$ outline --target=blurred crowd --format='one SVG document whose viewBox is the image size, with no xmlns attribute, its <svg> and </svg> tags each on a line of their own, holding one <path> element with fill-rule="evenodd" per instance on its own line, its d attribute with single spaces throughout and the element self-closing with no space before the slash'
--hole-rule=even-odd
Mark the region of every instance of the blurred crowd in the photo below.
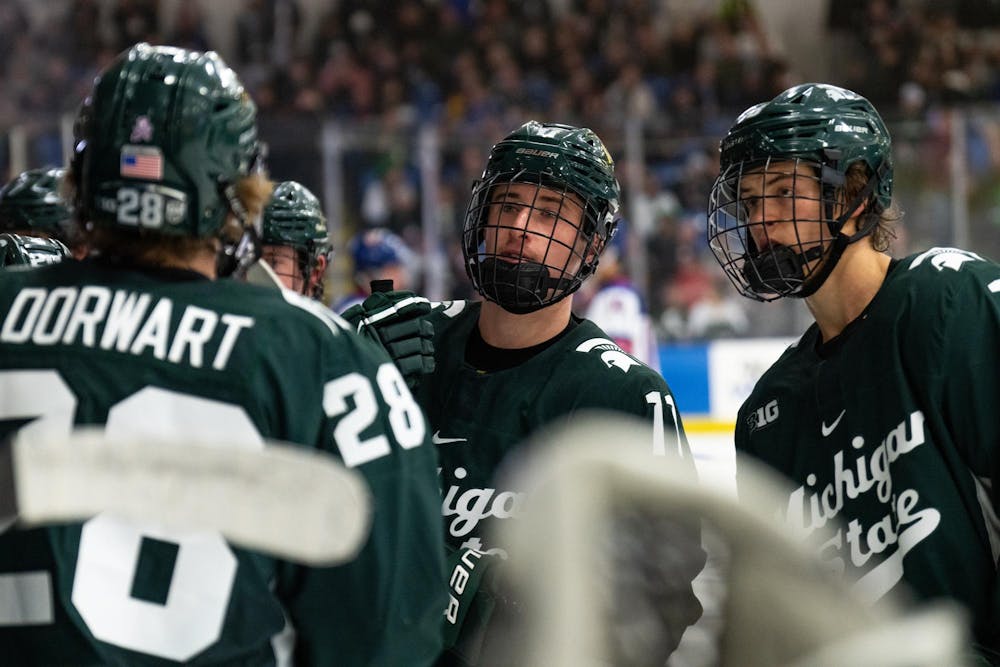
<svg viewBox="0 0 1000 667">
<path fill-rule="evenodd" d="M 800 55 L 783 53 L 773 45 L 751 0 L 687 3 L 685 12 L 657 0 L 400 0 L 393 2 L 338 0 L 312 25 L 297 0 L 227 0 L 236 5 L 234 43 L 224 57 L 239 71 L 262 111 L 262 130 L 333 118 L 370 126 L 377 135 L 391 138 L 426 123 L 435 123 L 447 141 L 439 191 L 444 237 L 456 244 L 468 191 L 493 139 L 531 117 L 595 128 L 617 155 L 626 196 L 622 243 L 623 265 L 640 256 L 646 265 L 637 280 L 662 340 L 768 333 L 765 322 L 748 321 L 745 308 L 707 255 L 703 234 L 705 200 L 716 171 L 716 142 L 739 111 L 801 80 Z M 950 131 L 941 104 L 1000 102 L 1000 32 L 995 28 L 1000 12 L 987 3 L 899 0 L 841 0 L 830 2 L 826 22 L 838 83 L 867 95 L 885 114 L 891 125 L 915 119 L 944 134 Z M 126 46 L 142 40 L 203 50 L 217 48 L 206 29 L 206 0 L 64 0 L 38 5 L 9 0 L 0 5 L 0 131 L 33 115 L 73 111 L 95 72 Z M 420 183 L 409 146 L 388 145 L 356 156 L 346 175 L 351 230 L 383 226 L 397 233 L 422 257 Z M 642 164 L 622 164 L 625 140 L 620 121 L 626 117 L 642 123 L 651 141 Z M 986 124 L 971 131 L 972 149 L 981 149 L 984 170 L 1000 164 L 1000 132 Z M 906 231 L 932 236 L 942 202 L 932 191 Z M 317 185 L 315 152 L 285 160 L 282 176 Z M 934 144 L 921 137 L 906 137 L 904 124 L 900 147 L 933 158 Z M 444 249 L 451 275 L 464 273 L 455 246 Z M 468 283 L 459 276 L 446 282 L 457 291 Z M 995 186 L 982 196 L 1000 200 Z"/>
<path fill-rule="evenodd" d="M 598 126 L 610 115 L 623 114 L 669 125 L 679 132 L 714 133 L 731 109 L 741 109 L 786 87 L 793 73 L 787 56 L 773 49 L 751 0 L 692 3 L 704 9 L 672 10 L 674 3 L 645 0 L 553 0 L 549 3 L 502 0 L 401 0 L 397 2 L 338 0 L 307 30 L 299 0 L 226 0 L 235 6 L 235 52 L 223 54 L 239 68 L 263 112 L 317 113 L 342 117 L 438 120 L 455 129 L 492 123 L 503 133 L 512 120 L 540 113 Z M 1000 101 L 1000 37 L 995 27 L 1000 11 L 987 3 L 904 0 L 847 0 L 829 3 L 827 31 L 839 39 L 838 78 L 876 103 L 921 108 L 938 101 Z M 109 0 L 71 0 L 56 0 L 29 12 L 27 2 L 12 0 L 0 5 L 0 73 L 4 82 L 0 122 L 36 111 L 71 110 L 96 70 L 127 45 L 142 40 L 200 49 L 216 48 L 205 29 L 204 0 L 177 0 L 163 4 L 175 13 L 165 22 L 160 0 Z"/>
</svg>

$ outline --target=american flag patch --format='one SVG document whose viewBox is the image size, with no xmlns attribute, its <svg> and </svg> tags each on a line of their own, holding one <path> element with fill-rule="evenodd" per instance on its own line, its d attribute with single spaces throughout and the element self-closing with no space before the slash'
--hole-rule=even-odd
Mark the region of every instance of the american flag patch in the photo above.
<svg viewBox="0 0 1000 667">
<path fill-rule="evenodd" d="M 158 147 L 126 145 L 121 148 L 120 161 L 120 175 L 124 177 L 152 180 L 161 180 L 163 175 L 163 163 L 162 154 Z"/>
</svg>

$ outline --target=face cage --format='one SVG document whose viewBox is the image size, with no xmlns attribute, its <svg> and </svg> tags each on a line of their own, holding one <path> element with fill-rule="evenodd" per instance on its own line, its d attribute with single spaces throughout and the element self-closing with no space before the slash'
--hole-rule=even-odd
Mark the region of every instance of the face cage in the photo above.
<svg viewBox="0 0 1000 667">
<path fill-rule="evenodd" d="M 805 291 L 811 294 L 810 278 L 818 274 L 822 262 L 812 263 L 822 257 L 839 231 L 840 222 L 835 218 L 843 208 L 843 174 L 814 161 L 779 157 L 760 162 L 741 162 L 726 167 L 715 181 L 710 196 L 708 218 L 708 243 L 716 259 L 732 283 L 743 296 L 766 303 L 787 296 L 805 296 Z M 771 237 L 779 232 L 772 225 L 791 222 L 793 240 L 783 233 L 781 240 Z M 810 173 L 802 173 L 796 168 L 806 166 Z M 819 211 L 819 218 L 811 214 L 811 210 Z M 774 179 L 783 175 L 787 177 L 780 182 Z"/>
<path fill-rule="evenodd" d="M 463 248 L 467 272 L 477 292 L 487 300 L 495 302 L 507 311 L 520 314 L 533 312 L 557 302 L 576 291 L 597 266 L 601 241 L 596 231 L 598 223 L 594 203 L 565 184 L 559 185 L 540 175 L 527 176 L 523 173 L 496 176 L 476 184 L 466 216 Z M 536 186 L 531 200 L 507 197 L 512 185 Z M 571 240 L 555 239 L 559 225 L 567 225 L 574 230 Z M 529 209 L 529 218 L 522 229 L 520 209 Z M 492 207 L 513 209 L 497 211 L 492 222 L 489 215 Z M 541 188 L 553 193 L 554 197 L 540 198 Z M 583 204 L 579 223 L 575 219 L 578 204 Z M 501 234 L 505 229 L 513 233 Z M 492 243 L 493 253 L 487 249 Z"/>
<path fill-rule="evenodd" d="M 320 249 L 314 248 L 305 249 L 297 246 L 273 244 L 277 247 L 286 247 L 292 249 L 295 254 L 295 261 L 303 283 L 297 292 L 315 299 L 321 299 L 324 288 L 323 281 L 319 280 L 310 289 L 309 284 L 310 277 L 318 262 L 318 258 L 321 253 Z M 277 264 L 271 263 L 271 267 L 277 276 L 291 279 L 289 283 L 294 284 L 294 274 L 279 270 Z"/>
<path fill-rule="evenodd" d="M 310 289 L 309 286 L 309 281 L 313 272 L 317 265 L 319 256 L 325 254 L 320 248 L 312 247 L 309 251 L 302 250 L 298 250 L 298 258 L 300 270 L 304 280 L 302 293 L 316 300 L 322 300 L 325 286 L 322 275 Z M 329 258 L 326 265 L 329 266 Z"/>
</svg>

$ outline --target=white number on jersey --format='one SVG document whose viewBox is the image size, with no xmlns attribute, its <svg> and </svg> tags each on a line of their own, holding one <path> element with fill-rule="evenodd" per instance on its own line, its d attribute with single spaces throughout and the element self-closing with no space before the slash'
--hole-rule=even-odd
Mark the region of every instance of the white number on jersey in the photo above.
<svg viewBox="0 0 1000 667">
<path fill-rule="evenodd" d="M 673 397 L 668 394 L 662 394 L 654 390 L 645 395 L 646 402 L 654 406 L 654 429 L 653 454 L 659 456 L 666 456 L 665 427 L 663 403 L 669 406 L 672 418 L 676 449 L 678 456 L 684 457 L 681 440 L 680 432 L 677 426 L 678 421 L 676 408 Z"/>
<path fill-rule="evenodd" d="M 221 635 L 236 574 L 236 558 L 220 534 L 209 531 L 181 533 L 153 528 L 102 514 L 83 524 L 71 600 L 95 637 L 108 643 L 171 660 L 184 661 L 212 646 Z M 263 438 L 241 406 L 148 386 L 111 407 L 104 430 L 111 437 L 134 438 L 139 446 L 145 434 L 164 440 L 219 442 L 220 446 L 263 447 Z M 34 418 L 17 433 L 19 438 L 54 437 L 71 432 L 78 400 L 56 370 L 0 371 L 0 419 Z M 327 383 L 323 407 L 331 419 L 342 415 L 334 435 L 346 465 L 356 465 L 390 452 L 388 437 L 379 434 L 362 441 L 361 433 L 376 423 L 379 411 L 370 379 L 354 372 Z M 380 367 L 375 380 L 389 409 L 388 418 L 394 437 L 404 449 L 418 446 L 425 437 L 424 417 L 394 365 L 388 362 Z M 3 590 L 15 590 L 30 597 L 13 606 L 0 597 L 0 625 L 52 622 L 51 574 L 37 571 L 0 575 Z M 132 597 L 131 590 L 145 537 L 178 547 L 166 602 L 161 604 Z M 354 397 L 350 410 L 345 397 Z"/>
</svg>

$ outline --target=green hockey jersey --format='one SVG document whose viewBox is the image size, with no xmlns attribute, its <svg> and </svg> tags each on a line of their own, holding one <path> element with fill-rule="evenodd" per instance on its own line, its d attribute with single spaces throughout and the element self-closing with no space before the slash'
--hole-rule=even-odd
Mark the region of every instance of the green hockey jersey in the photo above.
<svg viewBox="0 0 1000 667">
<path fill-rule="evenodd" d="M 374 508 L 372 533 L 358 558 L 331 569 L 306 567 L 234 548 L 213 533 L 175 534 L 102 515 L 84 523 L 41 530 L 8 530 L 0 536 L 0 563 L 8 597 L 0 600 L 0 655 L 12 664 L 198 664 L 429 665 L 440 650 L 440 617 L 446 598 L 436 462 L 423 415 L 385 352 L 347 330 L 346 324 L 319 304 L 291 293 L 268 290 L 228 280 L 210 281 L 186 271 L 115 268 L 88 261 L 0 275 L 0 437 L 22 427 L 56 433 L 76 425 L 102 425 L 110 435 L 213 438 L 220 446 L 253 447 L 266 437 L 328 451 L 360 471 L 370 486 Z"/>
<path fill-rule="evenodd" d="M 600 328 L 586 320 L 580 320 L 554 342 L 514 366 L 485 373 L 467 362 L 466 349 L 478 323 L 481 303 L 458 301 L 441 304 L 427 316 L 434 326 L 435 372 L 423 379 L 415 394 L 426 412 L 439 457 L 443 497 L 442 510 L 448 547 L 452 550 L 449 605 L 445 615 L 445 644 L 453 648 L 437 663 L 439 667 L 480 664 L 480 651 L 496 642 L 490 635 L 492 602 L 489 590 L 471 602 L 466 577 L 477 582 L 482 570 L 508 555 L 504 545 L 491 542 L 497 522 L 517 517 L 522 497 L 520 489 L 500 487 L 502 467 L 516 456 L 519 446 L 538 430 L 588 411 L 614 411 L 648 421 L 651 427 L 650 465 L 686 465 L 694 475 L 694 466 L 675 400 L 663 377 L 624 352 Z M 663 628 L 672 649 L 686 627 L 697 621 L 702 609 L 689 584 L 705 564 L 697 534 L 683 530 L 683 547 L 691 554 L 673 574 L 668 627 Z"/>
<path fill-rule="evenodd" d="M 980 645 L 1000 650 L 1000 591 L 996 563 L 1000 548 L 997 485 L 1000 480 L 1000 421 L 996 406 L 1000 393 L 1000 267 L 972 253 L 949 248 L 937 248 L 892 263 L 883 285 L 865 311 L 836 338 L 823 344 L 815 324 L 763 375 L 740 411 L 736 427 L 736 450 L 760 459 L 789 478 L 794 489 L 780 511 L 791 528 L 819 538 L 822 558 L 845 576 L 862 595 L 874 600 L 894 590 L 904 590 L 920 599 L 951 597 L 965 605 L 973 615 L 975 636 Z"/>
<path fill-rule="evenodd" d="M 416 394 L 427 415 L 440 460 L 446 538 L 451 547 L 487 551 L 497 546 L 484 543 L 486 530 L 493 521 L 510 518 L 515 515 L 519 496 L 515 490 L 495 488 L 494 477 L 498 468 L 525 438 L 542 427 L 585 410 L 609 410 L 648 419 L 655 432 L 650 447 L 651 459 L 669 450 L 694 467 L 674 397 L 662 376 L 627 354 L 593 323 L 583 320 L 558 341 L 514 368 L 484 373 L 466 363 L 466 345 L 479 316 L 481 303 L 458 301 L 444 303 L 427 316 L 434 325 L 435 372 L 423 380 Z"/>
</svg>

